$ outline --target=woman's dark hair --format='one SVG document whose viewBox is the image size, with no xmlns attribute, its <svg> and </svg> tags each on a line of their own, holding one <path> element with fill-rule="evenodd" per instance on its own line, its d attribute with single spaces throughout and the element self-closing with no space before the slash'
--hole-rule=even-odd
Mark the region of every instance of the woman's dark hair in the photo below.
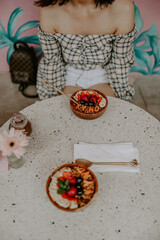
<svg viewBox="0 0 160 240">
<path fill-rule="evenodd" d="M 35 2 L 35 6 L 36 5 L 40 7 L 46 7 L 50 5 L 55 5 L 57 2 L 61 7 L 64 3 L 65 4 L 69 2 L 69 0 L 36 0 Z M 96 6 L 100 5 L 99 6 L 105 5 L 107 8 L 107 6 L 112 4 L 115 0 L 93 0 Z"/>
</svg>

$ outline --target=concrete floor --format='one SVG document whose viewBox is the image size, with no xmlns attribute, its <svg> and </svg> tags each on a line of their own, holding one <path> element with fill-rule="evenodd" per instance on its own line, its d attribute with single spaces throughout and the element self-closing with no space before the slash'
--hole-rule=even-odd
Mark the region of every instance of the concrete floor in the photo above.
<svg viewBox="0 0 160 240">
<path fill-rule="evenodd" d="M 0 75 L 0 126 L 6 122 L 13 114 L 14 113 L 19 111 L 28 106 L 32 104 L 37 100 L 39 100 L 38 98 L 34 99 L 35 98 L 32 99 L 24 97 L 18 89 L 19 85 L 20 84 L 14 84 L 11 82 L 10 73 L 6 72 L 1 72 Z M 33 93 L 34 95 L 35 91 L 35 87 L 31 85 L 30 89 Z"/>
<path fill-rule="evenodd" d="M 160 75 L 156 75 L 158 76 L 137 76 L 136 80 L 133 85 L 134 85 L 135 91 L 135 95 L 132 101 L 131 102 L 136 105 L 150 113 L 152 115 L 160 121 Z"/>
<path fill-rule="evenodd" d="M 27 98 L 22 95 L 19 91 L 18 88 L 19 84 L 13 84 L 11 81 L 10 74 L 7 72 L 1 72 L 0 75 L 0 126 L 4 124 L 13 114 L 13 113 L 17 112 L 39 100 L 38 98 L 34 99 Z M 134 82 L 134 86 L 136 90 L 136 93 L 132 102 L 133 103 L 147 111 L 159 120 L 160 120 L 160 75 L 156 76 L 138 76 L 136 77 L 136 81 Z M 31 87 L 28 90 L 34 94 L 35 92 L 35 87 Z"/>
</svg>

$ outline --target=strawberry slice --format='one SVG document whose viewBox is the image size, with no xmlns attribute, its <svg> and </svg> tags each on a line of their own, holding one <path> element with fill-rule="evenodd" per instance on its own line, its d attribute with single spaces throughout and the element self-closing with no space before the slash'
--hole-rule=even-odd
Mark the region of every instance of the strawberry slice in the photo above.
<svg viewBox="0 0 160 240">
<path fill-rule="evenodd" d="M 77 179 L 76 178 L 72 176 L 72 177 L 69 178 L 69 185 L 75 185 L 77 181 Z"/>
<path fill-rule="evenodd" d="M 65 192 L 61 194 L 62 197 L 71 201 L 77 201 L 77 198 L 75 198 L 67 196 L 67 194 Z"/>
<path fill-rule="evenodd" d="M 64 177 L 59 177 L 58 179 L 63 180 L 61 181 L 65 181 Z"/>
<path fill-rule="evenodd" d="M 70 187 L 70 188 L 66 193 L 68 197 L 75 197 L 77 193 L 77 188 L 73 186 Z"/>
<path fill-rule="evenodd" d="M 78 100 L 81 100 L 81 95 L 79 94 L 77 94 Z"/>
<path fill-rule="evenodd" d="M 81 100 L 88 102 L 89 102 L 89 100 L 87 96 L 88 95 L 85 95 L 81 97 Z"/>
<path fill-rule="evenodd" d="M 90 102 L 94 102 L 96 105 L 97 101 L 97 97 L 96 96 L 92 96 L 90 99 Z"/>
<path fill-rule="evenodd" d="M 72 173 L 67 171 L 64 171 L 63 174 L 63 178 L 66 180 L 70 178 L 71 176 L 72 178 Z"/>
<path fill-rule="evenodd" d="M 102 97 L 99 97 L 97 100 L 98 103 L 100 103 L 102 99 Z"/>
</svg>

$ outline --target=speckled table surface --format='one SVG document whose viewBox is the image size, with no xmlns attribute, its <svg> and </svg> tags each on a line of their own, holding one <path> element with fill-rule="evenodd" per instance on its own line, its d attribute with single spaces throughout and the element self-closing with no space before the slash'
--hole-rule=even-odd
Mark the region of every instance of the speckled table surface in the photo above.
<svg viewBox="0 0 160 240">
<path fill-rule="evenodd" d="M 68 101 L 62 96 L 35 103 L 22 111 L 32 123 L 33 130 L 29 147 L 25 157 L 27 161 L 23 167 L 18 169 L 11 169 L 6 173 L 0 173 L 0 240 L 64 240 L 117 240 L 121 239 L 126 240 L 160 240 L 160 138 L 160 123 L 150 115 L 136 106 L 118 99 L 110 98 L 108 107 L 104 115 L 98 119 L 90 121 L 79 119 L 71 112 Z M 47 196 L 45 189 L 47 179 L 53 170 L 64 163 L 68 163 L 73 161 L 73 145 L 79 142 L 103 143 L 133 142 L 134 146 L 138 148 L 140 155 L 141 173 L 124 173 L 120 172 L 100 173 L 96 173 L 99 184 L 99 192 L 91 205 L 82 211 L 73 213 L 63 212 L 52 205 Z M 1 131 L 9 126 L 7 122 L 1 129 Z"/>
</svg>

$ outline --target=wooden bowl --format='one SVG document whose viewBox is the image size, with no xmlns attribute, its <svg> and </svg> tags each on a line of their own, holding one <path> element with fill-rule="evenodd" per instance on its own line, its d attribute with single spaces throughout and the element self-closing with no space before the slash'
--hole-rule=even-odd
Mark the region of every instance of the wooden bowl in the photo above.
<svg viewBox="0 0 160 240">
<path fill-rule="evenodd" d="M 82 91 L 91 91 L 96 92 L 101 95 L 106 99 L 106 106 L 98 111 L 99 112 L 93 113 L 87 113 L 81 112 L 77 110 L 74 108 L 74 104 L 73 101 L 70 100 L 70 105 L 71 109 L 75 115 L 79 117 L 80 118 L 84 119 L 89 120 L 95 119 L 103 115 L 106 110 L 108 104 L 108 100 L 106 96 L 101 92 L 97 90 L 93 89 L 81 89 L 83 90 L 79 90 L 72 94 L 71 98 L 75 99 L 73 97 L 75 96 L 77 92 Z"/>
<path fill-rule="evenodd" d="M 70 212 L 73 212 L 81 210 L 88 206 L 93 200 L 98 191 L 98 182 L 96 177 L 93 172 L 89 169 L 83 166 L 78 164 L 74 164 L 70 163 L 71 164 L 65 164 L 59 167 L 54 171 L 52 173 L 48 178 L 46 185 L 46 191 L 49 199 L 53 205 L 62 210 Z M 95 190 L 94 194 L 92 198 L 85 206 L 76 208 L 74 209 L 64 208 L 60 206 L 54 201 L 50 195 L 49 191 L 49 187 L 52 177 L 56 172 L 65 167 L 73 167 L 75 166 L 79 166 L 85 168 L 92 176 L 94 180 L 95 184 Z"/>
</svg>

